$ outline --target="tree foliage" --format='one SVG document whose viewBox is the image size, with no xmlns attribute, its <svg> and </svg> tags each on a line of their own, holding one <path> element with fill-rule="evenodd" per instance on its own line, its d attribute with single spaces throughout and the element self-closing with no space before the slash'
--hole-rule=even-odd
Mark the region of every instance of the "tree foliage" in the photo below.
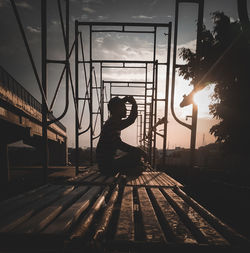
<svg viewBox="0 0 250 253">
<path fill-rule="evenodd" d="M 180 49 L 180 56 L 188 63 L 179 69 L 179 73 L 187 80 L 192 79 L 191 84 L 199 90 L 210 84 L 215 84 L 215 91 L 212 102 L 209 109 L 214 118 L 220 119 L 219 123 L 215 125 L 210 129 L 210 133 L 214 135 L 219 143 L 223 143 L 227 150 L 233 152 L 242 152 L 247 151 L 250 139 L 250 121 L 249 117 L 250 101 L 249 93 L 250 89 L 250 46 L 247 35 L 243 33 L 240 23 L 237 21 L 231 22 L 229 17 L 221 12 L 216 12 L 212 15 L 214 24 L 213 31 L 207 30 L 205 26 L 203 27 L 201 45 L 201 53 L 199 61 L 197 65 L 197 56 L 195 52 L 187 48 Z M 202 81 L 197 85 L 200 80 Z"/>
</svg>

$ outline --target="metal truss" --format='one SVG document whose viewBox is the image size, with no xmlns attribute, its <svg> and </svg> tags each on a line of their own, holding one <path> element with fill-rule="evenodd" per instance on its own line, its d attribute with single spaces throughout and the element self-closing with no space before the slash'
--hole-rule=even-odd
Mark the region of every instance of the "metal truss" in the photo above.
<svg viewBox="0 0 250 253">
<path fill-rule="evenodd" d="M 79 101 L 84 101 L 81 112 L 77 109 L 76 114 L 75 137 L 76 135 L 76 150 L 79 150 L 79 136 L 84 133 L 89 133 L 90 142 L 91 164 L 93 161 L 93 141 L 98 138 L 103 125 L 109 114 L 105 110 L 105 105 L 112 97 L 117 96 L 133 95 L 136 100 L 138 105 L 137 133 L 137 142 L 149 155 L 151 164 L 154 166 L 156 161 L 156 151 L 157 136 L 163 137 L 163 150 L 166 150 L 167 126 L 167 122 L 165 120 L 163 134 L 159 133 L 155 127 L 158 117 L 157 107 L 159 102 L 164 102 L 164 116 L 167 120 L 168 110 L 168 102 L 170 58 L 171 36 L 171 23 L 164 24 L 156 23 L 123 23 L 81 22 L 75 21 L 75 87 L 76 107 L 79 108 Z M 136 60 L 123 60 L 121 59 L 115 60 L 93 59 L 95 48 L 93 48 L 93 33 L 122 33 L 143 34 L 147 33 L 152 34 L 153 39 L 152 48 L 152 58 L 150 61 Z M 102 75 L 106 69 L 110 70 L 115 69 L 140 69 L 144 71 L 144 77 L 142 81 L 114 80 L 105 80 Z M 164 62 L 159 62 L 156 55 L 157 42 L 156 39 L 159 27 L 167 28 L 167 41 L 165 49 L 167 57 Z M 165 76 L 165 98 L 158 99 L 158 68 L 162 65 L 166 67 Z M 89 104 L 89 123 L 85 130 L 81 130 L 81 125 L 86 104 Z M 89 58 L 87 60 L 85 54 L 83 47 L 83 38 L 82 27 L 88 28 L 84 35 L 88 40 L 89 49 L 87 53 Z M 79 78 L 80 66 L 82 66 L 82 70 L 84 74 L 84 87 L 79 87 Z M 77 153 L 76 164 L 76 174 L 79 170 L 79 159 Z M 134 87 L 142 92 L 138 93 L 133 91 Z M 96 106 L 93 97 L 96 96 L 98 102 Z M 84 96 L 78 94 L 83 90 L 85 91 Z M 119 88 L 120 92 L 115 92 L 115 88 Z M 97 129 L 97 124 L 99 124 L 98 133 L 96 133 Z"/>
</svg>

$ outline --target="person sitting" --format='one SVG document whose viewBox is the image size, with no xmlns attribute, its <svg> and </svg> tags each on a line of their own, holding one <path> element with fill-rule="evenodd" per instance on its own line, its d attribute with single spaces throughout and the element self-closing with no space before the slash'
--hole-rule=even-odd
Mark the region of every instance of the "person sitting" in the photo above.
<svg viewBox="0 0 250 253">
<path fill-rule="evenodd" d="M 111 99 L 108 104 L 108 109 L 110 113 L 110 116 L 102 128 L 100 138 L 97 145 L 96 152 L 96 157 L 98 166 L 101 173 L 106 174 L 113 175 L 120 171 L 121 174 L 132 175 L 136 175 L 141 173 L 143 169 L 143 165 L 142 160 L 147 158 L 146 153 L 141 149 L 128 144 L 122 141 L 120 135 L 121 135 L 121 131 L 134 123 L 137 117 L 137 105 L 135 100 L 133 96 L 126 96 L 123 98 L 115 97 Z M 129 102 L 132 106 L 130 114 L 126 119 L 122 119 L 126 117 L 126 102 Z M 119 158 L 115 158 L 117 150 L 121 150 L 127 153 Z"/>
</svg>

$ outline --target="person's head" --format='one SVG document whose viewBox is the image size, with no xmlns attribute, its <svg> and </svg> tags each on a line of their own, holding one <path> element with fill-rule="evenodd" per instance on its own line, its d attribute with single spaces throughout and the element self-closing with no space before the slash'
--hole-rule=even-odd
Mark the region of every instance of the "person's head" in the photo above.
<svg viewBox="0 0 250 253">
<path fill-rule="evenodd" d="M 124 99 L 122 99 L 118 97 L 115 97 L 111 98 L 108 104 L 108 110 L 109 110 L 111 115 L 114 116 L 116 116 L 122 118 L 126 117 L 126 107 Z"/>
</svg>

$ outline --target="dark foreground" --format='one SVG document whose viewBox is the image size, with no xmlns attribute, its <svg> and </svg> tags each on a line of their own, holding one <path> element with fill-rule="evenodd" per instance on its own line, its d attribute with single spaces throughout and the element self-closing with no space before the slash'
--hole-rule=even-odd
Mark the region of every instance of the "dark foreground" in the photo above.
<svg viewBox="0 0 250 253">
<path fill-rule="evenodd" d="M 7 199 L 27 190 L 34 189 L 22 196 L 16 197 L 11 201 L 6 200 L 1 203 L 0 218 L 0 235 L 2 242 L 1 249 L 12 250 L 7 252 L 20 252 L 20 249 L 33 251 L 38 250 L 54 252 L 89 252 L 145 252 L 159 251 L 180 252 L 188 250 L 194 252 L 249 252 L 249 242 L 236 231 L 248 236 L 247 202 L 247 194 L 233 190 L 229 190 L 220 183 L 216 185 L 199 177 L 199 184 L 194 182 L 186 187 L 164 173 L 149 171 L 137 178 L 111 177 L 101 175 L 94 169 L 83 169 L 83 173 L 75 178 L 73 168 L 50 168 L 49 184 L 41 186 L 41 168 L 36 168 L 23 170 L 19 168 L 12 171 L 12 181 L 6 191 L 2 192 L 2 199 Z M 190 198 L 191 194 L 200 204 Z M 209 211 L 217 215 L 220 219 L 212 215 Z M 19 251 L 14 251 L 17 247 Z M 207 208 L 202 207 L 200 203 Z M 233 229 L 226 225 L 230 225 Z"/>
</svg>

